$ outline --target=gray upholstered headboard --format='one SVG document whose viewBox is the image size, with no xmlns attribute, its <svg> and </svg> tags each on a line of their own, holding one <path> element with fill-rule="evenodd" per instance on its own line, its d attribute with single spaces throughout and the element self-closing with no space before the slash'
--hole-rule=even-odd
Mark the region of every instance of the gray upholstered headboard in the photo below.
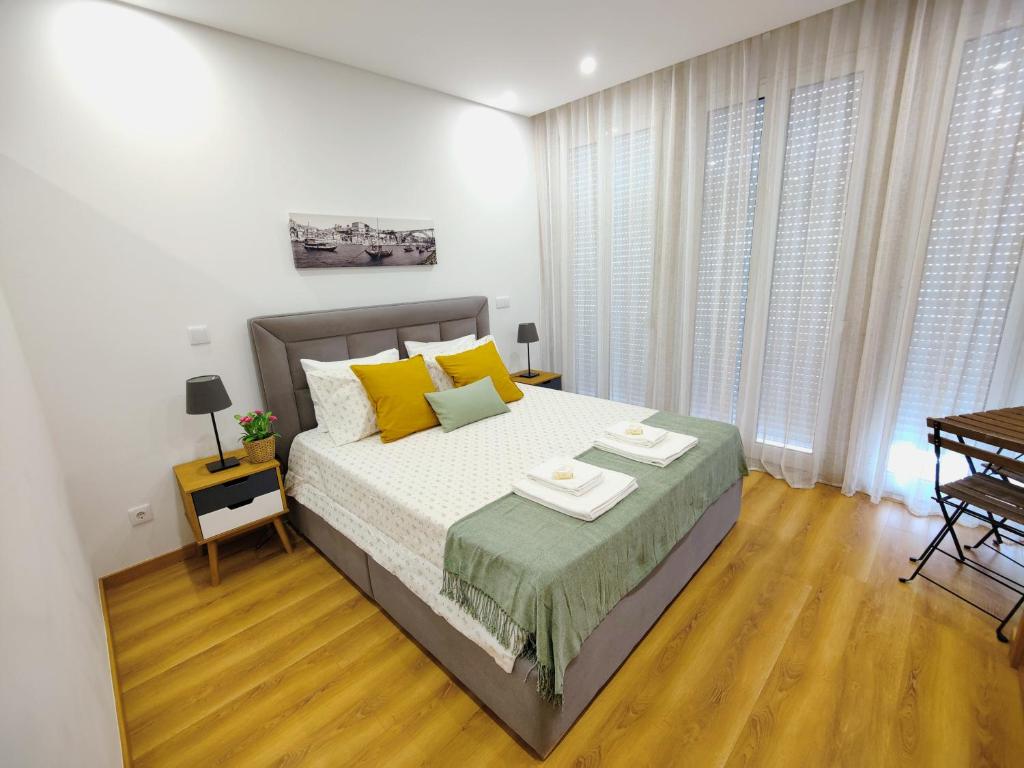
<svg viewBox="0 0 1024 768">
<path fill-rule="evenodd" d="M 489 333 L 487 297 L 470 297 L 267 316 L 251 319 L 248 323 L 253 346 L 258 378 L 265 407 L 278 416 L 278 457 L 286 466 L 292 440 L 301 432 L 317 425 L 305 375 L 299 360 L 305 358 L 328 361 L 362 357 L 397 347 L 402 357 L 406 356 L 404 342 L 408 340 L 427 341 L 447 340 L 473 333 L 480 337 Z"/>
</svg>

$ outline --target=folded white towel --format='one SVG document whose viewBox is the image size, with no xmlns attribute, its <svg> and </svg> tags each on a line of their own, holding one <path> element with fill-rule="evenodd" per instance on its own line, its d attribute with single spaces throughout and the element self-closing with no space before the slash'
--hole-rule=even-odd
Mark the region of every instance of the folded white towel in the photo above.
<svg viewBox="0 0 1024 768">
<path fill-rule="evenodd" d="M 591 522 L 609 510 L 638 487 L 635 477 L 614 471 L 604 470 L 599 484 L 583 494 L 578 496 L 554 489 L 527 477 L 521 479 L 513 483 L 513 492 L 520 496 L 572 517 Z"/>
<path fill-rule="evenodd" d="M 601 482 L 603 473 L 601 469 L 592 465 L 570 458 L 553 458 L 527 471 L 528 478 L 557 490 L 578 496 L 590 490 Z M 556 471 L 564 468 L 571 470 L 573 477 L 569 479 L 558 479 L 554 477 Z"/>
<path fill-rule="evenodd" d="M 648 447 L 656 445 L 663 440 L 668 433 L 666 430 L 648 425 L 625 421 L 621 421 L 605 428 L 605 435 L 632 445 Z M 630 434 L 628 430 L 632 427 L 638 427 L 643 431 L 639 434 Z"/>
<path fill-rule="evenodd" d="M 666 466 L 696 445 L 698 441 L 696 437 L 673 432 L 669 432 L 658 444 L 650 447 L 628 445 L 616 439 L 600 437 L 593 443 L 596 448 L 640 462 L 662 467 Z"/>
</svg>

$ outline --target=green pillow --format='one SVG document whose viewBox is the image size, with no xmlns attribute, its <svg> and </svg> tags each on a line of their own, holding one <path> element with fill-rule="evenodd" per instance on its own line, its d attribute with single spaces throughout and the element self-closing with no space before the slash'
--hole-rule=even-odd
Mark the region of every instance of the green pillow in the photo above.
<svg viewBox="0 0 1024 768">
<path fill-rule="evenodd" d="M 491 378 L 487 376 L 471 384 L 439 392 L 429 392 L 424 394 L 440 423 L 444 432 L 449 432 L 474 422 L 493 416 L 509 412 L 509 408 L 499 395 Z"/>
</svg>

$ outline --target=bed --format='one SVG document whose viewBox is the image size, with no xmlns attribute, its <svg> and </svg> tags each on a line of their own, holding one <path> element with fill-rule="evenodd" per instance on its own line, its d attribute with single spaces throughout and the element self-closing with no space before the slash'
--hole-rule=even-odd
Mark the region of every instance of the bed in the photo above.
<svg viewBox="0 0 1024 768">
<path fill-rule="evenodd" d="M 654 410 L 539 388 L 523 387 L 525 398 L 512 404 L 512 413 L 444 434 L 437 428 L 385 445 L 376 436 L 338 447 L 318 427 L 300 359 L 338 360 L 366 356 L 397 346 L 404 356 L 404 341 L 437 341 L 490 333 L 486 297 L 463 298 L 262 317 L 248 322 L 265 406 L 278 416 L 279 456 L 286 468 L 292 524 L 540 757 L 547 756 L 739 518 L 742 479 L 737 480 L 708 506 L 685 535 L 635 588 L 623 597 L 588 636 L 564 673 L 564 693 L 558 707 L 536 695 L 537 668 L 515 650 L 503 646 L 472 616 L 440 594 L 446 527 L 508 490 L 513 479 L 542 455 L 574 455 L 585 447 L 597 426 L 621 419 L 642 420 Z"/>
</svg>

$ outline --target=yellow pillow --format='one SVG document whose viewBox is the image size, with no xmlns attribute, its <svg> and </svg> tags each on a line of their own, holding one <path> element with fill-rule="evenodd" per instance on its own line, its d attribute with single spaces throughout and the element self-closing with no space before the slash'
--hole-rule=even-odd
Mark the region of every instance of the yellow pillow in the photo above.
<svg viewBox="0 0 1024 768">
<path fill-rule="evenodd" d="M 437 356 L 436 361 L 453 380 L 457 388 L 490 376 L 499 395 L 506 404 L 523 398 L 523 393 L 513 381 L 493 342 L 456 354 Z"/>
<path fill-rule="evenodd" d="M 350 368 L 362 383 L 375 409 L 382 442 L 390 442 L 440 424 L 424 393 L 436 391 L 423 358 L 418 357 L 397 362 L 368 365 L 354 365 Z"/>
</svg>

